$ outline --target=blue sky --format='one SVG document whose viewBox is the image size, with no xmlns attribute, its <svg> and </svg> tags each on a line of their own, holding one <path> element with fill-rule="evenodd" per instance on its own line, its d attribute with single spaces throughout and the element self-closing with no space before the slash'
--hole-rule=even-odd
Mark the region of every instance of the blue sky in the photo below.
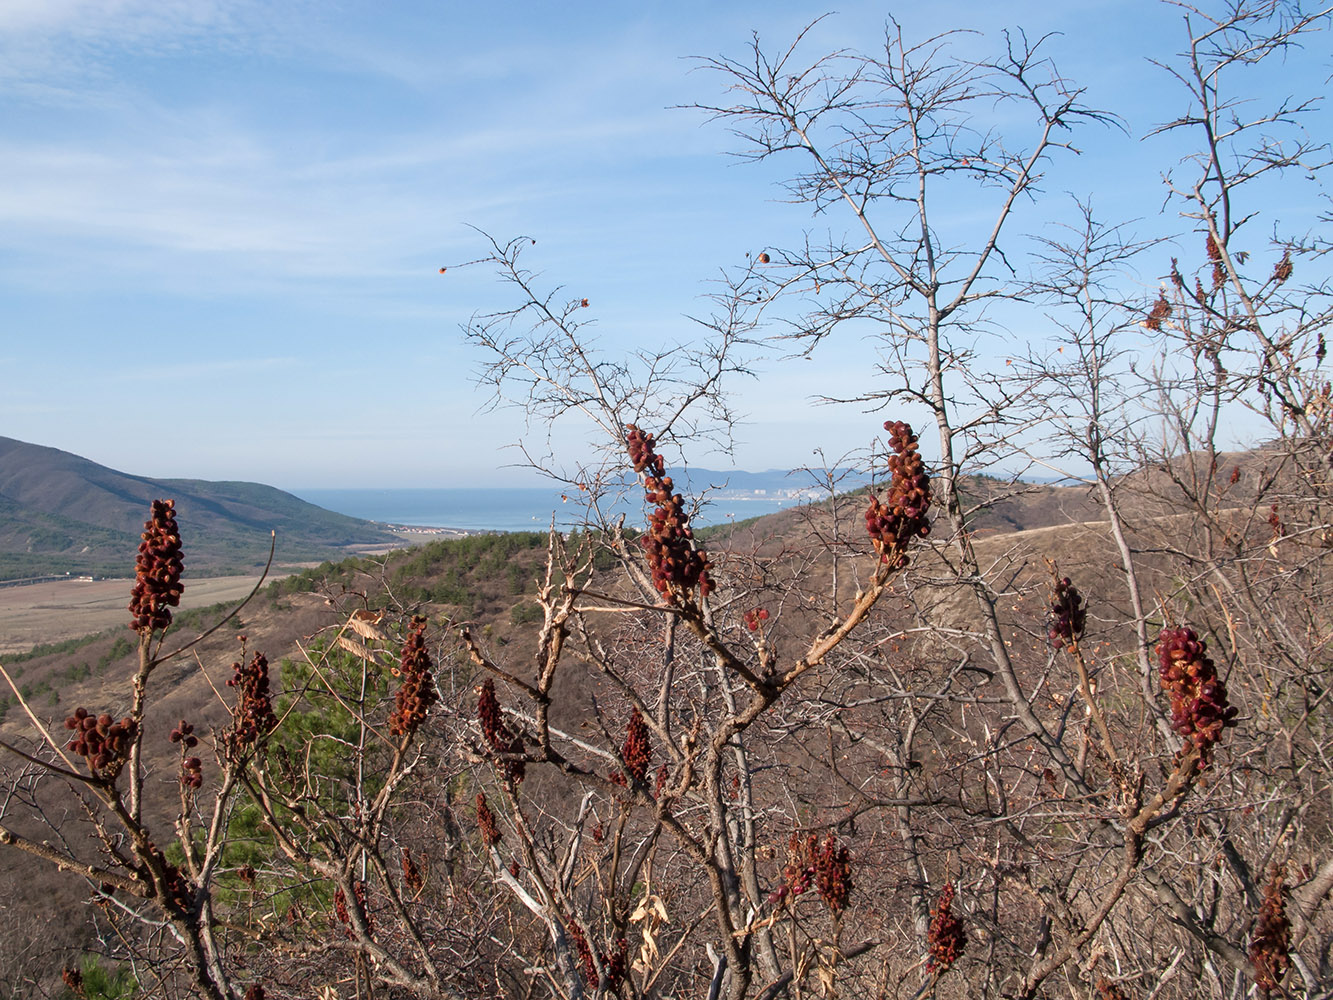
<svg viewBox="0 0 1333 1000">
<path fill-rule="evenodd" d="M 471 380 L 482 358 L 463 343 L 458 326 L 473 314 L 512 305 L 511 293 L 483 269 L 437 271 L 485 251 L 477 231 L 538 239 L 528 258 L 549 283 L 588 298 L 600 345 L 609 352 L 691 339 L 711 281 L 762 249 L 799 243 L 804 230 L 851 228 L 779 200 L 789 163 L 738 164 L 728 131 L 679 105 L 720 102 L 724 81 L 686 57 L 745 54 L 753 32 L 775 47 L 825 8 L 795 3 L 465 3 L 220 0 L 4 0 L 0 5 L 0 278 L 0 434 L 68 450 L 134 474 L 265 481 L 280 486 L 453 486 L 527 482 L 504 447 L 530 433 L 518 411 L 479 412 L 488 398 Z M 1146 151 L 1140 136 L 1179 108 L 1165 78 L 1144 57 L 1168 58 L 1181 41 L 1178 10 L 1150 2 L 945 3 L 925 5 L 842 4 L 810 34 L 809 53 L 874 45 L 890 12 L 917 38 L 950 27 L 977 29 L 958 43 L 982 52 L 1003 26 L 1062 33 L 1049 46 L 1063 73 L 1088 89 L 1090 103 L 1119 112 L 1129 131 L 1095 130 L 1049 180 L 1050 198 L 1093 194 L 1109 216 L 1165 233 L 1159 176 L 1167 149 Z M 756 469 L 807 464 L 816 446 L 835 456 L 874 431 L 883 417 L 807 403 L 813 392 L 849 394 L 869 387 L 872 347 L 850 335 L 807 361 L 763 360 L 760 380 L 736 383 L 738 467 Z M 586 450 L 580 427 L 559 431 L 555 446 L 574 461 Z M 1039 208 L 1023 223 L 1034 230 L 1061 211 Z M 726 456 L 701 454 L 695 464 L 724 468 Z"/>
</svg>

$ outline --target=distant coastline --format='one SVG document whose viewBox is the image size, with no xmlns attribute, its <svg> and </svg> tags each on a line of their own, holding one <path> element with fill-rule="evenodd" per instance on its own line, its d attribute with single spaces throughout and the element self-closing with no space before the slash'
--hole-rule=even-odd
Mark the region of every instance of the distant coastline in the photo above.
<svg viewBox="0 0 1333 1000">
<path fill-rule="evenodd" d="M 555 488 L 480 488 L 458 487 L 434 489 L 337 489 L 319 488 L 290 490 L 294 495 L 328 510 L 407 530 L 460 531 L 546 531 L 554 516 L 556 527 L 566 530 L 582 524 L 584 512 L 577 500 Z M 791 490 L 777 496 L 763 491 L 729 491 L 708 501 L 697 521 L 701 526 L 748 518 L 795 506 L 802 498 L 799 491 Z M 623 503 L 615 508 L 617 513 L 626 513 L 628 523 L 643 523 L 643 506 Z"/>
</svg>

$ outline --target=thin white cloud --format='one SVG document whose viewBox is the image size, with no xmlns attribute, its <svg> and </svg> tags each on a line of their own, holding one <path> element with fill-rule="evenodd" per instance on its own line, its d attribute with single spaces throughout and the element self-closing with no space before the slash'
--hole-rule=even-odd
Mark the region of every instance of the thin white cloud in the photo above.
<svg viewBox="0 0 1333 1000">
<path fill-rule="evenodd" d="M 59 108 L 112 106 L 127 95 L 127 86 L 117 73 L 117 60 L 177 57 L 197 51 L 247 52 L 291 48 L 288 39 L 301 37 L 294 29 L 310 0 L 285 0 L 282 6 L 267 5 L 258 0 L 7 0 L 0 4 L 0 92 L 17 103 Z"/>
</svg>

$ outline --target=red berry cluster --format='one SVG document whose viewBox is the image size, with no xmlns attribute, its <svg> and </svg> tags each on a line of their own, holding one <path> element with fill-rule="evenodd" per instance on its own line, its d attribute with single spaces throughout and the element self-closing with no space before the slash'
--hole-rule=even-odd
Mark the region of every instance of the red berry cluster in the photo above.
<svg viewBox="0 0 1333 1000">
<path fill-rule="evenodd" d="M 1281 867 L 1274 866 L 1255 925 L 1249 953 L 1249 957 L 1256 984 L 1265 996 L 1276 989 L 1289 967 L 1290 923 L 1285 913 L 1284 874 Z"/>
<path fill-rule="evenodd" d="M 846 900 L 852 891 L 852 863 L 847 849 L 830 832 L 822 844 L 815 833 L 802 837 L 794 833 L 786 843 L 786 863 L 782 869 L 782 883 L 768 898 L 769 904 L 782 905 L 788 898 L 794 900 L 813 885 L 826 906 L 835 917 L 846 908 Z"/>
<path fill-rule="evenodd" d="M 803 838 L 793 832 L 788 841 L 788 860 L 783 870 L 783 884 L 768 897 L 771 904 L 780 905 L 803 894 L 812 884 L 835 917 L 845 908 L 851 887 L 851 872 L 848 848 L 840 844 L 831 831 L 821 845 L 816 834 L 810 834 Z"/>
<path fill-rule="evenodd" d="M 92 774 L 113 781 L 129 758 L 131 748 L 138 731 L 136 722 L 128 717 L 115 721 L 108 713 L 94 717 L 86 708 L 78 707 L 73 715 L 65 719 L 65 727 L 74 732 L 67 747 L 83 756 Z"/>
<path fill-rule="evenodd" d="M 268 661 L 262 653 L 255 653 L 248 664 L 237 661 L 233 664 L 234 676 L 226 684 L 238 689 L 239 694 L 234 716 L 233 745 L 238 748 L 252 745 L 265 736 L 278 724 L 273 712 L 269 692 Z"/>
<path fill-rule="evenodd" d="M 1173 728 L 1199 749 L 1202 762 L 1206 764 L 1210 750 L 1221 738 L 1224 729 L 1235 725 L 1236 707 L 1228 705 L 1225 683 L 1218 678 L 1214 664 L 1206 654 L 1206 643 L 1198 638 L 1192 628 L 1163 628 L 1156 648 L 1160 661 L 1161 685 L 1170 697 Z"/>
<path fill-rule="evenodd" d="M 1047 621 L 1048 629 L 1048 636 L 1051 646 L 1058 651 L 1080 638 L 1086 626 L 1086 603 L 1077 589 L 1067 576 L 1056 581 L 1051 595 Z"/>
<path fill-rule="evenodd" d="M 196 756 L 185 756 L 185 751 L 198 745 L 198 739 L 193 734 L 194 726 L 183 719 L 169 733 L 170 742 L 181 744 L 182 762 L 181 783 L 186 788 L 197 791 L 202 785 L 202 760 Z"/>
<path fill-rule="evenodd" d="M 778 898 L 775 902 L 785 899 L 788 894 L 793 897 L 800 896 L 809 888 L 815 877 L 814 856 L 818 839 L 813 833 L 804 838 L 793 832 L 788 841 L 788 860 L 783 869 L 783 885 L 776 894 Z"/>
<path fill-rule="evenodd" d="M 1270 508 L 1268 522 L 1272 530 L 1272 536 L 1275 541 L 1283 538 L 1286 534 L 1286 530 L 1281 518 L 1278 503 L 1273 503 Z"/>
<path fill-rule="evenodd" d="M 595 988 L 598 982 L 596 966 L 590 945 L 583 930 L 577 921 L 571 920 L 567 926 L 567 933 L 573 944 L 578 957 L 580 970 L 584 980 L 590 987 Z"/>
<path fill-rule="evenodd" d="M 495 693 L 493 681 L 489 677 L 482 686 L 478 703 L 478 717 L 486 742 L 494 753 L 516 755 L 523 753 L 523 742 L 520 735 L 511 731 L 504 721 L 502 711 Z M 525 764 L 522 759 L 510 758 L 501 762 L 502 771 L 512 781 L 519 784 L 525 776 Z"/>
<path fill-rule="evenodd" d="M 200 757 L 193 756 L 185 759 L 182 764 L 181 781 L 182 785 L 191 790 L 198 790 L 202 785 L 202 763 Z"/>
<path fill-rule="evenodd" d="M 769 612 L 763 608 L 758 608 L 745 612 L 743 618 L 744 624 L 749 631 L 754 632 L 760 628 L 760 623 L 769 619 Z"/>
<path fill-rule="evenodd" d="M 476 797 L 476 808 L 478 823 L 485 846 L 489 848 L 498 844 L 501 839 L 501 833 L 496 824 L 494 816 L 489 809 L 484 793 L 479 793 Z"/>
<path fill-rule="evenodd" d="M 426 618 L 414 617 L 409 634 L 402 648 L 399 665 L 393 672 L 402 679 L 396 698 L 396 707 L 390 718 L 390 731 L 397 736 L 413 734 L 424 721 L 430 708 L 437 699 L 433 683 L 432 669 L 433 665 L 425 644 Z"/>
<path fill-rule="evenodd" d="M 714 587 L 709 574 L 711 567 L 705 552 L 694 547 L 693 534 L 681 495 L 673 492 L 673 480 L 665 475 L 663 458 L 655 453 L 655 438 L 632 424 L 626 426 L 627 449 L 634 471 L 642 476 L 647 501 L 657 505 L 649 519 L 648 529 L 641 541 L 652 575 L 654 585 L 663 596 L 674 602 L 679 596 L 687 595 L 697 587 L 701 597 L 707 597 Z"/>
<path fill-rule="evenodd" d="M 851 873 L 848 848 L 839 842 L 831 831 L 814 855 L 814 868 L 817 892 L 835 916 L 845 909 L 851 886 Z"/>
<path fill-rule="evenodd" d="M 605 990 L 615 991 L 623 981 L 628 970 L 628 941 L 622 937 L 617 939 L 615 946 L 615 952 L 609 955 L 603 953 L 600 957 L 605 974 L 604 980 L 602 985 Z"/>
<path fill-rule="evenodd" d="M 918 452 L 918 440 L 907 422 L 885 422 L 884 428 L 890 435 L 889 442 L 895 453 L 889 457 L 889 466 L 892 476 L 889 492 L 884 502 L 873 496 L 865 517 L 867 531 L 882 561 L 896 570 L 907 565 L 906 547 L 912 538 L 929 536 L 928 510 L 930 503 L 930 482 L 924 464 Z"/>
<path fill-rule="evenodd" d="M 655 778 L 653 795 L 655 799 L 660 799 L 662 793 L 669 778 L 670 770 L 668 765 L 665 763 L 659 767 Z"/>
<path fill-rule="evenodd" d="M 349 939 L 355 937 L 351 928 L 351 920 L 347 898 L 341 887 L 335 890 L 334 900 L 335 914 L 338 920 L 346 928 L 345 932 Z M 365 883 L 361 881 L 356 881 L 353 886 L 356 906 L 359 914 L 365 922 L 368 931 L 373 935 L 374 929 L 373 921 L 366 907 L 367 897 Z"/>
<path fill-rule="evenodd" d="M 182 718 L 176 727 L 172 729 L 169 735 L 170 743 L 181 743 L 185 749 L 193 749 L 198 743 L 198 739 L 193 734 L 194 726 Z"/>
<path fill-rule="evenodd" d="M 652 755 L 652 750 L 647 726 L 637 706 L 632 712 L 628 723 L 626 737 L 621 751 L 626 773 L 632 783 L 639 784 L 645 782 Z"/>
<path fill-rule="evenodd" d="M 170 607 L 178 607 L 183 589 L 180 580 L 183 569 L 180 538 L 174 512 L 174 499 L 152 501 L 150 519 L 146 522 L 136 560 L 136 577 L 129 609 L 133 617 L 129 627 L 142 633 L 167 629 L 172 619 Z"/>
<path fill-rule="evenodd" d="M 967 943 L 967 937 L 961 922 L 950 912 L 955 893 L 952 881 L 946 883 L 938 898 L 936 907 L 932 910 L 930 926 L 928 930 L 929 954 L 926 965 L 927 971 L 945 971 L 958 959 Z"/>
<path fill-rule="evenodd" d="M 578 958 L 580 972 L 588 988 L 615 991 L 623 981 L 628 969 L 628 942 L 624 937 L 617 939 L 614 953 L 597 952 L 604 974 L 599 984 L 596 963 L 585 933 L 577 920 L 570 920 L 567 926 L 567 932 Z"/>
</svg>

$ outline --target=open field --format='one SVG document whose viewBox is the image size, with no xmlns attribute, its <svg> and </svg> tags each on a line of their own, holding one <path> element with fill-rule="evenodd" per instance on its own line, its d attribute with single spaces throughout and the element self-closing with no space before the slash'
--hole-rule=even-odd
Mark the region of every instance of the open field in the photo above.
<svg viewBox="0 0 1333 1000">
<path fill-rule="evenodd" d="M 95 580 L 71 580 L 0 588 L 0 656 L 28 650 L 37 644 L 63 641 L 128 623 L 127 609 L 132 583 L 130 579 Z M 258 575 L 187 579 L 182 602 L 183 609 L 205 606 L 224 601 L 241 600 L 259 580 Z"/>
</svg>

